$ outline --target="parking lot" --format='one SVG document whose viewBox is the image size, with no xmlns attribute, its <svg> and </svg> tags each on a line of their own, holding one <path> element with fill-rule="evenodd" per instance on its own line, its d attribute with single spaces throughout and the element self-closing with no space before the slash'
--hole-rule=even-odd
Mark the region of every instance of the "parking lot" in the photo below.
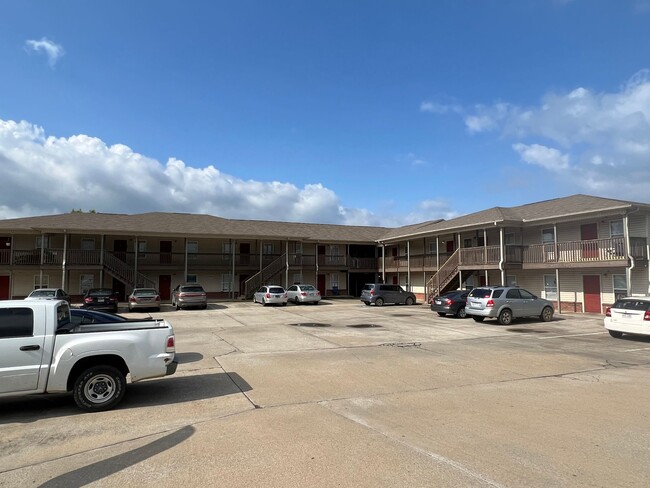
<svg viewBox="0 0 650 488">
<path fill-rule="evenodd" d="M 492 320 L 479 324 L 470 319 L 440 318 L 425 305 L 368 307 L 357 300 L 324 300 L 318 305 L 267 307 L 249 302 L 211 303 L 208 310 L 163 311 L 152 315 L 169 319 L 175 327 L 180 366 L 174 376 L 129 385 L 126 397 L 116 410 L 89 414 L 77 409 L 69 395 L 0 399 L 0 487 L 138 486 L 319 487 L 430 487 L 647 487 L 650 479 L 650 415 L 650 340 L 639 338 L 612 339 L 602 327 L 602 316 L 563 313 L 549 323 L 524 319 L 504 328 Z"/>
</svg>

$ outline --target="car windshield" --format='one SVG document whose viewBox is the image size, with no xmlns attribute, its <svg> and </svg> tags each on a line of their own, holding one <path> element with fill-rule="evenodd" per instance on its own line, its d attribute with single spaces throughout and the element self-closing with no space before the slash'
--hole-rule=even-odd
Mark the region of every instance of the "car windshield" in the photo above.
<svg viewBox="0 0 650 488">
<path fill-rule="evenodd" d="M 315 290 L 314 286 L 308 285 L 301 285 L 300 288 L 301 290 L 306 291 L 313 291 Z"/>
<path fill-rule="evenodd" d="M 470 297 L 479 298 L 489 298 L 491 294 L 491 290 L 489 289 L 484 289 L 479 288 L 472 290 L 469 295 Z"/>
<path fill-rule="evenodd" d="M 30 295 L 30 297 L 54 297 L 55 295 L 55 290 L 34 290 Z"/>
<path fill-rule="evenodd" d="M 375 285 L 368 284 L 364 285 L 364 286 L 362 290 L 366 291 L 371 290 L 375 287 L 373 286 Z"/>
<path fill-rule="evenodd" d="M 184 292 L 200 293 L 204 291 L 202 287 L 203 286 L 185 286 L 181 288 L 181 291 Z"/>
<path fill-rule="evenodd" d="M 133 291 L 133 295 L 140 296 L 151 295 L 155 295 L 157 294 L 156 290 L 152 289 L 137 289 Z"/>
<path fill-rule="evenodd" d="M 270 293 L 284 293 L 284 289 L 280 287 L 270 287 L 269 292 Z"/>
<path fill-rule="evenodd" d="M 94 297 L 92 296 L 101 296 L 112 295 L 113 293 L 111 289 L 93 289 L 88 291 L 88 296 Z"/>
<path fill-rule="evenodd" d="M 642 311 L 650 311 L 650 301 L 644 300 L 618 300 L 612 308 L 629 310 Z"/>
</svg>

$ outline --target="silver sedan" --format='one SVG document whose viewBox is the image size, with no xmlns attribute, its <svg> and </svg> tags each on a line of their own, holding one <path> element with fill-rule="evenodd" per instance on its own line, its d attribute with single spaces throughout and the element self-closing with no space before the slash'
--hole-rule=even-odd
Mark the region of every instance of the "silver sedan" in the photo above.
<svg viewBox="0 0 650 488">
<path fill-rule="evenodd" d="M 304 303 L 313 303 L 317 304 L 321 299 L 321 295 L 319 290 L 312 285 L 306 284 L 302 284 L 298 285 L 293 285 L 287 289 L 288 300 L 293 302 L 297 304 Z"/>
</svg>

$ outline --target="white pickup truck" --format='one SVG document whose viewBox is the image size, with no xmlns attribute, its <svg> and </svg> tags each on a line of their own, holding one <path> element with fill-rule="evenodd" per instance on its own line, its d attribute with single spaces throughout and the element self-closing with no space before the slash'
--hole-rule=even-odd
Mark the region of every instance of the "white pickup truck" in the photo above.
<svg viewBox="0 0 650 488">
<path fill-rule="evenodd" d="M 65 301 L 10 300 L 0 302 L 0 397 L 48 393 L 72 392 L 77 406 L 88 411 L 99 411 L 111 409 L 119 403 L 124 396 L 126 385 L 126 375 L 130 375 L 131 382 L 173 374 L 176 370 L 175 351 L 175 336 L 171 324 L 164 320 L 129 321 L 94 325 L 76 325 L 72 323 L 69 306 Z"/>
</svg>

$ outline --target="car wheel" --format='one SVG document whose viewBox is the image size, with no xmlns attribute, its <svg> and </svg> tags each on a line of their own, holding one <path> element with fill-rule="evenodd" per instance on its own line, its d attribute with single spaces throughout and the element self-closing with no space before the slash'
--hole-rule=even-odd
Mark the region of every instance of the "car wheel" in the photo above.
<svg viewBox="0 0 650 488">
<path fill-rule="evenodd" d="M 484 317 L 480 316 L 472 316 L 473 320 L 476 322 L 482 322 L 484 321 Z"/>
<path fill-rule="evenodd" d="M 446 315 L 446 313 L 444 312 L 437 312 L 437 314 L 441 317 L 447 316 Z"/>
<path fill-rule="evenodd" d="M 551 307 L 547 306 L 542 311 L 540 317 L 541 321 L 548 322 L 552 321 L 553 317 L 553 310 Z"/>
<path fill-rule="evenodd" d="M 384 302 L 385 301 L 381 298 L 377 298 L 375 302 L 375 304 L 378 308 L 379 307 L 383 306 Z"/>
<path fill-rule="evenodd" d="M 370 306 L 370 302 L 366 301 L 362 302 L 367 306 Z"/>
<path fill-rule="evenodd" d="M 208 306 L 207 304 L 204 304 L 202 307 L 203 310 L 206 310 Z"/>
<path fill-rule="evenodd" d="M 408 297 L 405 302 L 405 304 L 409 306 L 414 304 L 415 302 L 413 298 L 412 297 Z"/>
<path fill-rule="evenodd" d="M 287 304 L 287 302 L 283 302 L 282 305 L 282 306 L 286 306 Z"/>
<path fill-rule="evenodd" d="M 299 298 L 296 296 L 294 299 L 295 304 L 298 305 L 300 304 Z"/>
<path fill-rule="evenodd" d="M 512 316 L 512 312 L 508 309 L 504 309 L 499 313 L 498 320 L 499 324 L 504 325 L 510 325 L 512 321 L 513 317 Z"/>
<path fill-rule="evenodd" d="M 267 303 L 265 298 L 262 298 L 262 302 L 261 302 L 263 306 L 267 306 Z"/>
<path fill-rule="evenodd" d="M 75 382 L 73 393 L 74 399 L 77 405 L 84 410 L 89 411 L 101 411 L 110 409 L 119 403 L 125 393 L 126 381 L 124 375 L 117 369 L 111 366 L 96 366 L 86 370 L 79 375 Z"/>
<path fill-rule="evenodd" d="M 623 333 L 619 331 L 609 330 L 608 331 L 611 337 L 616 338 L 621 338 L 623 335 Z"/>
<path fill-rule="evenodd" d="M 462 319 L 467 317 L 465 307 L 460 307 L 455 314 L 457 318 L 461 318 Z"/>
</svg>

